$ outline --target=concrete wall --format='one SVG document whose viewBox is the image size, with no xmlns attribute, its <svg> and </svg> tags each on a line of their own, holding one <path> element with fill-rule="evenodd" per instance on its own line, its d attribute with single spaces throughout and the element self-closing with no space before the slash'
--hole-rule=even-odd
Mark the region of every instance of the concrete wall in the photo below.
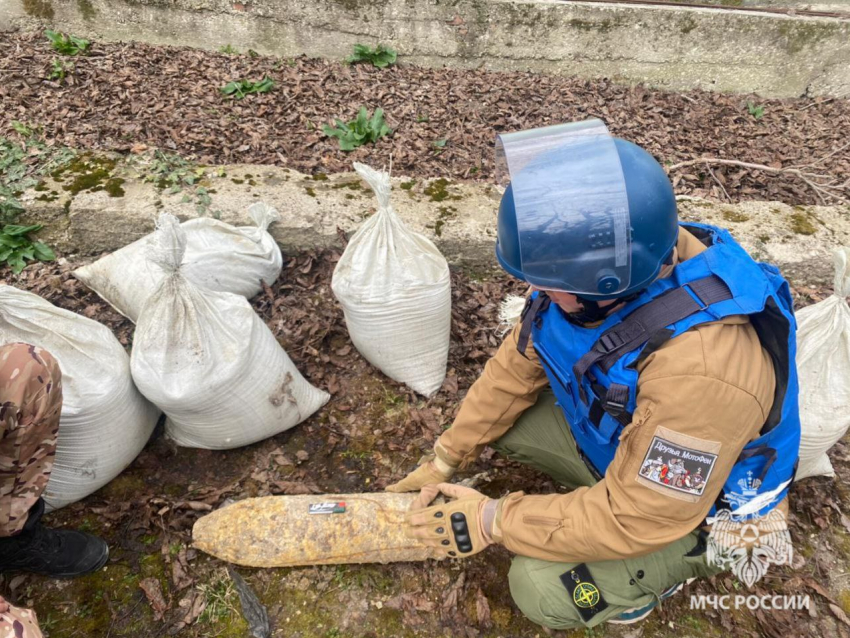
<svg viewBox="0 0 850 638">
<path fill-rule="evenodd" d="M 222 167 L 224 173 L 210 172 L 211 209 L 224 221 L 237 225 L 251 224 L 246 211 L 251 202 L 263 201 L 277 208 L 282 217 L 269 230 L 287 254 L 311 248 L 340 247 L 338 229 L 352 234 L 376 208 L 375 196 L 355 173 L 337 173 L 321 181 L 285 168 L 273 166 L 243 165 Z M 832 248 L 850 244 L 850 207 L 792 207 L 776 202 L 746 202 L 734 205 L 680 197 L 679 209 L 682 220 L 706 222 L 728 227 L 754 257 L 777 264 L 794 285 L 829 285 L 833 280 Z M 153 184 L 128 176 L 123 195 L 115 197 L 102 190 L 71 195 L 50 178 L 41 191 L 30 190 L 21 197 L 28 210 L 22 222 L 45 224 L 40 237 L 66 255 L 85 256 L 115 250 L 151 232 L 159 211 L 169 211 L 184 220 L 198 216 L 193 202 L 184 202 L 184 192 L 170 195 L 158 191 Z M 399 175 L 393 178 L 392 206 L 407 225 L 433 240 L 451 263 L 480 272 L 497 268 L 494 252 L 496 221 L 500 192 L 489 184 L 442 183 L 446 198 L 436 197 L 429 187 L 434 181 L 411 181 Z M 44 194 L 56 194 L 54 201 L 44 201 Z"/>
<path fill-rule="evenodd" d="M 388 43 L 397 49 L 407 63 L 426 65 L 533 71 L 587 77 L 607 77 L 626 83 L 642 82 L 676 90 L 695 88 L 783 97 L 804 95 L 850 95 L 850 20 L 670 6 L 600 4 L 549 0 L 207 0 L 1 0 L 0 29 L 40 23 L 101 40 L 132 40 L 215 49 L 225 45 L 283 56 L 306 55 L 341 59 L 350 53 L 353 43 Z"/>
</svg>

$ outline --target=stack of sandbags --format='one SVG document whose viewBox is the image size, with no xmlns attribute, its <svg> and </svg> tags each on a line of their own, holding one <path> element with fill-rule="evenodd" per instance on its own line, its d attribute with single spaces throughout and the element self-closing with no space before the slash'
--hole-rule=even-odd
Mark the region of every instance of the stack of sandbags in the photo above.
<svg viewBox="0 0 850 638">
<path fill-rule="evenodd" d="M 131 378 L 129 357 L 110 329 L 92 320 L 55 306 L 37 295 L 2 284 L 0 288 L 0 343 L 22 342 L 45 349 L 56 359 L 62 372 L 63 400 L 56 457 L 53 470 L 43 497 L 50 508 L 59 508 L 81 499 L 109 482 L 132 462 L 147 442 L 157 422 L 159 411 L 138 392 Z"/>
<path fill-rule="evenodd" d="M 163 214 L 146 252 L 150 267 L 160 269 L 164 274 L 157 288 L 147 300 L 138 321 L 131 358 L 132 373 L 139 390 L 167 415 L 166 434 L 180 445 L 212 449 L 234 448 L 252 443 L 283 431 L 303 421 L 328 401 L 329 395 L 307 383 L 274 336 L 243 296 L 209 290 L 193 282 L 183 271 L 188 238 L 185 230 L 172 215 Z"/>
<path fill-rule="evenodd" d="M 232 293 L 251 298 L 262 290 L 262 281 L 270 285 L 279 277 L 282 265 L 282 256 L 278 245 L 267 231 L 269 225 L 279 218 L 277 210 L 263 203 L 255 203 L 247 209 L 255 225 L 251 227 L 236 227 L 211 218 L 192 219 L 182 224 L 187 239 L 184 261 L 181 270 L 184 277 L 196 284 L 212 290 Z M 153 237 L 149 235 L 73 272 L 73 274 L 123 315 L 136 322 L 148 297 L 158 288 L 165 275 L 161 268 L 145 258 L 145 252 Z"/>
<path fill-rule="evenodd" d="M 366 221 L 350 240 L 333 273 L 332 290 L 343 307 L 347 328 L 355 347 L 369 362 L 391 378 L 407 385 L 420 394 L 430 396 L 440 388 L 445 377 L 450 335 L 451 311 L 451 287 L 448 263 L 430 239 L 408 229 L 394 211 L 390 203 L 391 184 L 389 175 L 356 162 L 353 167 L 375 192 L 378 202 L 378 212 Z"/>
</svg>

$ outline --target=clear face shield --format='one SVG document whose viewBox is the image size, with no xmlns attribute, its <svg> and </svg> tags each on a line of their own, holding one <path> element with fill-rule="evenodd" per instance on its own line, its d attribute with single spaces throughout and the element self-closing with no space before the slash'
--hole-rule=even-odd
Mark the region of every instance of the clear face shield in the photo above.
<svg viewBox="0 0 850 638">
<path fill-rule="evenodd" d="M 496 144 L 496 163 L 497 177 L 502 185 L 511 184 L 516 215 L 521 256 L 521 269 L 528 282 L 537 288 L 589 295 L 614 295 L 629 288 L 631 272 L 630 219 L 624 176 L 614 141 L 602 120 L 591 120 L 499 135 Z"/>
</svg>

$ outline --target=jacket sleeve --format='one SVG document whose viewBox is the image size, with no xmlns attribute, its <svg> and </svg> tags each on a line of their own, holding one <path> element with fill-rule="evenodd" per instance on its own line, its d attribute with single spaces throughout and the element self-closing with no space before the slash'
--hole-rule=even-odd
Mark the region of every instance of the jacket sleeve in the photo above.
<svg viewBox="0 0 850 638">
<path fill-rule="evenodd" d="M 526 351 L 527 359 L 517 349 L 520 326 L 519 322 L 505 339 L 494 356 L 486 363 L 483 373 L 470 388 L 451 427 L 442 434 L 434 446 L 436 454 L 450 464 L 464 467 L 475 460 L 487 444 L 500 438 L 515 422 L 522 412 L 535 403 L 540 390 L 548 384 L 545 372 L 530 343 Z"/>
<path fill-rule="evenodd" d="M 744 445 L 758 434 L 772 402 L 773 372 L 765 355 L 751 334 L 742 353 L 740 339 L 729 338 L 717 349 L 730 356 L 720 367 L 733 365 L 736 347 L 741 363 L 733 374 L 715 373 L 705 361 L 702 336 L 698 330 L 678 337 L 649 357 L 639 377 L 637 407 L 631 424 L 623 430 L 616 454 L 603 479 L 591 487 L 580 488 L 564 495 L 527 496 L 520 492 L 506 496 L 500 503 L 493 536 L 516 554 L 554 561 L 581 562 L 628 558 L 649 553 L 680 539 L 701 525 Z M 676 456 L 676 449 L 703 459 L 705 485 L 699 496 L 674 487 L 675 483 L 647 470 L 658 455 L 664 463 Z M 756 383 L 736 382 L 756 375 Z M 741 326 L 726 326 L 734 331 Z"/>
</svg>

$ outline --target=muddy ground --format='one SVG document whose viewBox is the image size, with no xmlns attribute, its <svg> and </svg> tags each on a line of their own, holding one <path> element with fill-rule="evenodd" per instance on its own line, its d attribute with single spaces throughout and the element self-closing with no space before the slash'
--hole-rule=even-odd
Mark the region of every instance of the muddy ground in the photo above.
<svg viewBox="0 0 850 638">
<path fill-rule="evenodd" d="M 147 448 L 123 474 L 97 493 L 48 517 L 49 525 L 80 528 L 104 536 L 113 548 L 107 569 L 75 581 L 56 581 L 29 575 L 0 576 L 0 593 L 35 608 L 49 637 L 248 636 L 237 595 L 221 562 L 191 549 L 191 526 L 198 516 L 227 500 L 269 494 L 374 491 L 403 475 L 451 421 L 462 397 L 498 344 L 498 304 L 505 294 L 519 291 L 517 284 L 496 273 L 454 272 L 452 342 L 447 379 L 439 393 L 427 401 L 375 371 L 350 345 L 341 310 L 329 290 L 330 274 L 341 250 L 288 256 L 280 279 L 252 303 L 307 378 L 333 395 L 323 410 L 292 430 L 247 448 L 221 452 L 176 448 L 157 431 Z M 511 602 L 506 579 L 511 556 L 496 547 L 468 560 L 441 563 L 324 567 L 295 569 L 239 570 L 269 610 L 276 636 L 312 638 L 413 636 L 528 637 L 545 635 L 540 628 L 523 619 Z M 739 592 L 741 585 L 725 575 L 690 587 L 639 626 L 570 632 L 571 636 L 850 636 L 844 612 L 850 613 L 849 565 L 850 521 L 845 516 L 850 500 L 844 481 L 850 474 L 850 450 L 841 442 L 832 453 L 839 479 L 807 479 L 792 489 L 792 533 L 799 558 L 794 569 L 773 569 L 752 592 L 812 596 L 812 612 L 695 611 L 688 608 L 689 594 Z M 34 291 L 60 306 L 103 321 L 129 347 L 133 327 L 69 274 L 80 261 L 73 259 L 33 266 L 19 276 L 5 271 L 6 282 Z M 510 490 L 545 493 L 559 489 L 547 478 L 487 452 L 467 475 L 490 469 L 492 478 L 480 488 L 494 498 Z M 830 291 L 808 289 L 796 299 L 802 305 L 818 300 Z M 163 593 L 159 610 L 146 593 L 152 588 Z"/>
</svg>

